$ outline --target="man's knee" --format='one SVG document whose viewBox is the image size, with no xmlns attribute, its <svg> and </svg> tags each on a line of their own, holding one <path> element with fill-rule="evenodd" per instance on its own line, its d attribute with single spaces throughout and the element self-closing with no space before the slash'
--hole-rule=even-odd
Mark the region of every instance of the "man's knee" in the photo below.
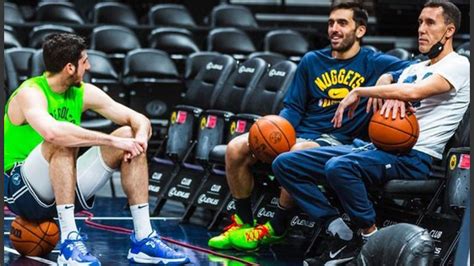
<svg viewBox="0 0 474 266">
<path fill-rule="evenodd" d="M 306 141 L 302 142 L 296 143 L 291 147 L 291 151 L 294 151 L 306 149 L 318 147 L 321 146 L 317 143 L 312 141 Z"/>
<path fill-rule="evenodd" d="M 42 153 L 45 159 L 49 162 L 53 156 L 57 156 L 59 155 L 65 157 L 77 157 L 78 147 L 68 147 L 54 144 L 50 142 L 44 141 L 43 142 L 41 148 Z"/>
<path fill-rule="evenodd" d="M 272 170 L 276 177 L 280 177 L 283 176 L 286 171 L 290 161 L 292 160 L 291 157 L 291 153 L 287 152 L 289 153 L 283 153 L 277 156 L 272 163 Z"/>
<path fill-rule="evenodd" d="M 341 157 L 336 157 L 329 159 L 325 165 L 325 172 L 328 178 L 327 177 L 327 182 L 331 184 L 332 183 L 337 182 L 347 177 L 346 173 L 350 172 L 350 170 L 352 167 L 354 162 L 345 158 Z"/>
<path fill-rule="evenodd" d="M 242 160 L 244 160 L 250 157 L 250 153 L 248 145 L 248 140 L 246 136 L 249 136 L 246 134 L 233 139 L 227 146 L 226 151 L 226 164 L 231 164 L 235 162 L 239 161 L 240 164 Z"/>
<path fill-rule="evenodd" d="M 111 133 L 111 135 L 119 137 L 128 138 L 134 138 L 134 134 L 135 136 L 133 129 L 129 126 L 123 126 L 115 130 Z"/>
</svg>

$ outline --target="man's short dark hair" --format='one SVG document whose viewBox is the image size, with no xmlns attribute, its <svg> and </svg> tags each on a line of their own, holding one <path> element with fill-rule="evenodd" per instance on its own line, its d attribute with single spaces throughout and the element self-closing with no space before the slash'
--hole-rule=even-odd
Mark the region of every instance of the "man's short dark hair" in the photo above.
<svg viewBox="0 0 474 266">
<path fill-rule="evenodd" d="M 71 63 L 77 67 L 79 59 L 81 58 L 81 54 L 87 47 L 84 39 L 78 35 L 67 33 L 55 33 L 47 36 L 42 46 L 43 50 L 43 58 L 46 70 L 53 73 L 58 73 L 69 63 Z"/>
<path fill-rule="evenodd" d="M 330 12 L 331 14 L 334 10 L 343 9 L 349 9 L 353 11 L 353 18 L 355 22 L 357 27 L 361 25 L 366 26 L 367 28 L 368 18 L 368 14 L 366 10 L 364 9 L 362 5 L 356 2 L 338 2 L 336 1 L 331 7 Z"/>
<path fill-rule="evenodd" d="M 442 7 L 443 11 L 443 15 L 445 20 L 445 23 L 448 24 L 453 23 L 456 29 L 457 32 L 460 27 L 461 19 L 461 13 L 458 7 L 453 3 L 448 1 L 438 0 L 431 0 L 426 3 L 425 2 L 424 8 L 431 7 Z"/>
</svg>

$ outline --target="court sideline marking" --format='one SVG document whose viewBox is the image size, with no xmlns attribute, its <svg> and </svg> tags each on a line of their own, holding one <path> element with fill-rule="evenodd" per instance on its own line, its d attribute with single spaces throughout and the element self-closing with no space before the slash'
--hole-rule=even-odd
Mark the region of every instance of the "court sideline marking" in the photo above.
<svg viewBox="0 0 474 266">
<path fill-rule="evenodd" d="M 54 262 L 43 258 L 32 256 L 25 256 L 26 258 L 41 262 L 50 265 L 56 265 L 58 264 Z M 5 246 L 4 247 L 4 251 L 12 253 L 18 255 L 20 255 L 15 249 Z"/>
</svg>

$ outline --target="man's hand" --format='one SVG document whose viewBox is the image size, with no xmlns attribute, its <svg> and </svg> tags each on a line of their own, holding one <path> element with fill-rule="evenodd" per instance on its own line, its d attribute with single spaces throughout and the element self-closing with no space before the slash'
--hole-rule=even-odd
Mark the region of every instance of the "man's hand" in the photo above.
<svg viewBox="0 0 474 266">
<path fill-rule="evenodd" d="M 114 137 L 112 145 L 114 147 L 125 151 L 124 160 L 125 162 L 129 162 L 129 161 L 143 153 L 145 151 L 141 143 L 134 138 L 130 138 Z"/>
<path fill-rule="evenodd" d="M 340 102 L 333 118 L 331 121 L 332 122 L 334 127 L 337 128 L 341 127 L 343 118 L 343 115 L 346 108 L 349 108 L 348 114 L 349 118 L 352 118 L 357 107 L 360 101 L 360 97 L 357 94 L 356 89 L 354 89 Z"/>
<path fill-rule="evenodd" d="M 405 117 L 407 111 L 414 113 L 417 112 L 415 108 L 411 106 L 411 104 L 398 100 L 386 100 L 384 104 L 380 110 L 380 114 L 388 118 L 390 114 L 391 111 L 392 113 L 392 119 L 396 119 L 399 109 L 400 111 L 400 117 L 403 118 Z"/>
<path fill-rule="evenodd" d="M 367 103 L 366 112 L 369 113 L 371 108 L 374 113 L 382 108 L 384 101 L 383 103 L 383 99 L 378 98 L 374 98 L 370 97 Z"/>
</svg>

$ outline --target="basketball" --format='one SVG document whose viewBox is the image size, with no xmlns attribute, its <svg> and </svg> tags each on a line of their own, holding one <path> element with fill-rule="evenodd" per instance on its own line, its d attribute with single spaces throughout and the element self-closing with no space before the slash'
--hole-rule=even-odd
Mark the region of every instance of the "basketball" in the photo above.
<svg viewBox="0 0 474 266">
<path fill-rule="evenodd" d="M 257 120 L 251 127 L 249 131 L 249 146 L 251 151 L 255 156 L 259 160 L 266 163 L 271 163 L 275 157 L 281 153 L 289 151 L 292 146 L 296 143 L 296 134 L 294 129 L 290 123 L 285 119 L 276 115 L 267 115 Z"/>
<path fill-rule="evenodd" d="M 48 220 L 37 222 L 29 221 L 17 216 L 11 225 L 10 236 L 11 245 L 22 255 L 27 256 L 43 256 L 51 252 L 54 248 L 59 240 L 60 235 L 58 226 L 54 220 Z"/>
<path fill-rule="evenodd" d="M 395 153 L 408 153 L 417 141 L 419 134 L 419 126 L 415 115 L 407 112 L 404 119 L 402 119 L 399 113 L 396 119 L 392 119 L 392 115 L 390 114 L 389 118 L 386 118 L 378 112 L 376 112 L 371 119 L 369 126 L 369 136 L 374 145 L 378 148 L 385 151 Z"/>
</svg>

